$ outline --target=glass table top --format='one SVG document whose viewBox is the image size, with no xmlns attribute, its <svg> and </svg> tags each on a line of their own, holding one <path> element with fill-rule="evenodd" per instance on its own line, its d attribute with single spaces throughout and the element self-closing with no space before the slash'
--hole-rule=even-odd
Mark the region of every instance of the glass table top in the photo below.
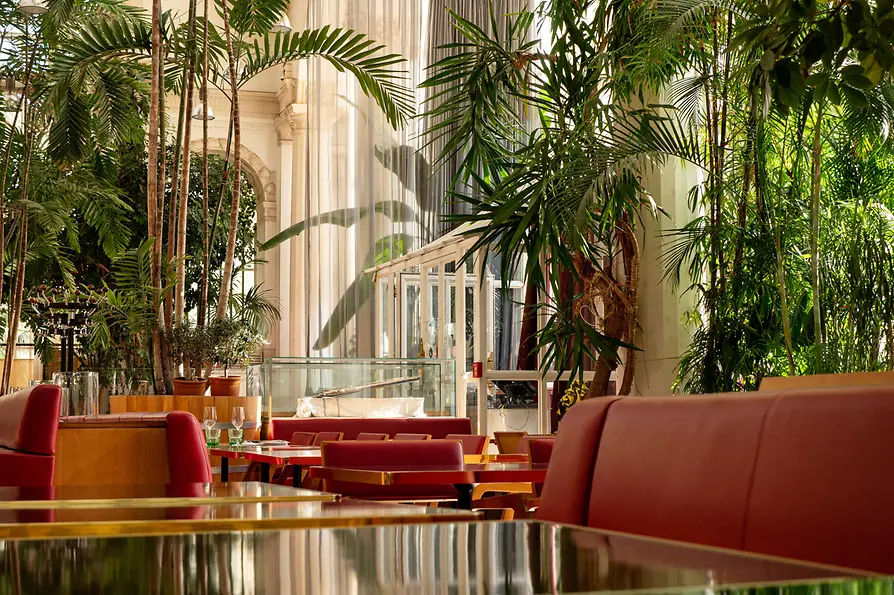
<svg viewBox="0 0 894 595">
<path fill-rule="evenodd" d="M 367 595 L 597 593 L 651 593 L 709 595 L 827 594 L 831 595 L 886 594 L 892 591 L 891 579 L 858 577 L 844 570 L 799 564 L 795 562 L 571 527 L 531 522 L 463 522 L 291 530 L 45 540 L 0 540 L 0 593 L 189 593 L 241 595 L 260 594 Z"/>
<path fill-rule="evenodd" d="M 209 504 L 284 501 L 309 501 L 334 500 L 339 497 L 334 494 L 280 485 L 256 482 L 232 482 L 211 484 L 109 485 L 39 487 L 23 488 L 0 488 L 0 510 L 9 509 L 111 507 L 146 507 L 169 506 L 188 499 L 190 504 Z"/>
<path fill-rule="evenodd" d="M 229 531 L 366 526 L 389 524 L 475 521 L 481 519 L 480 513 L 390 503 L 343 500 L 339 501 L 258 502 L 254 503 L 222 503 L 144 507 L 111 507 L 36 509 L 0 509 L 0 539 L 14 538 L 41 539 L 51 538 L 170 534 Z"/>
</svg>

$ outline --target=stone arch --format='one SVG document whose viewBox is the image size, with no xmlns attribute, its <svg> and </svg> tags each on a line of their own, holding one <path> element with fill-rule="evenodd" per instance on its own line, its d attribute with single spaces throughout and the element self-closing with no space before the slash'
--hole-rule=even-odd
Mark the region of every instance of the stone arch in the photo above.
<svg viewBox="0 0 894 595">
<path fill-rule="evenodd" d="M 259 155 L 244 145 L 241 145 L 241 163 L 243 171 L 250 181 L 258 199 L 257 210 L 258 221 L 276 221 L 276 186 L 274 172 L 269 169 Z M 208 138 L 208 153 L 223 156 L 226 152 L 226 140 L 222 138 Z M 202 150 L 202 139 L 190 142 L 190 153 L 201 156 Z"/>
</svg>

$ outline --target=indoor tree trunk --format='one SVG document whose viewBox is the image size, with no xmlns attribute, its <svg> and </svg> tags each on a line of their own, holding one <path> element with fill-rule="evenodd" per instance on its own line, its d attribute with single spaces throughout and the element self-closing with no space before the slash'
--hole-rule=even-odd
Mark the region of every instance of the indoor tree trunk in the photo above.
<svg viewBox="0 0 894 595">
<path fill-rule="evenodd" d="M 222 9 L 228 59 L 232 106 L 233 148 L 233 166 L 234 178 L 227 245 L 217 310 L 217 318 L 222 319 L 226 316 L 228 300 L 234 265 L 236 237 L 240 204 L 241 160 L 241 139 L 239 105 L 238 100 L 237 69 L 234 58 L 232 36 L 229 20 L 228 0 L 223 0 Z"/>
<path fill-rule="evenodd" d="M 152 243 L 150 263 L 150 284 L 156 292 L 152 299 L 154 308 L 159 316 L 153 335 L 153 375 L 157 394 L 164 393 L 165 381 L 162 364 L 163 353 L 161 341 L 161 326 L 163 322 L 163 314 L 160 307 L 162 241 L 159 226 L 160 217 L 158 212 L 159 172 L 159 141 L 160 131 L 159 120 L 161 89 L 161 0 L 152 0 L 152 25 L 151 77 L 147 148 L 147 218 L 148 236 Z"/>
<path fill-rule="evenodd" d="M 186 117 L 181 149 L 180 180 L 176 237 L 176 275 L 174 320 L 179 323 L 185 317 L 186 253 L 186 235 L 187 231 L 189 178 L 191 159 L 190 145 L 191 139 L 193 100 L 195 73 L 195 40 L 196 0 L 190 0 L 189 9 L 189 31 L 188 35 L 186 97 L 185 111 Z"/>
<path fill-rule="evenodd" d="M 176 237 L 178 204 L 179 170 L 176 166 L 180 161 L 180 154 L 183 144 L 183 132 L 186 115 L 186 94 L 181 92 L 178 115 L 178 120 L 175 139 L 175 152 L 173 162 L 175 166 L 172 173 L 171 188 L 171 196 L 168 217 L 168 224 L 166 248 L 166 262 L 173 262 L 176 257 Z M 173 325 L 174 296 L 172 292 L 167 292 L 164 301 L 165 330 L 170 331 Z M 188 69 L 185 64 L 182 73 L 184 80 L 188 73 Z"/>
<path fill-rule="evenodd" d="M 593 379 L 589 384 L 586 399 L 607 395 L 612 372 L 616 371 L 618 364 L 618 359 L 605 354 L 600 354 L 596 362 Z M 628 323 L 622 307 L 617 296 L 610 298 L 604 298 L 606 312 L 612 312 L 604 318 L 602 331 L 606 336 L 615 337 L 622 337 L 628 328 Z"/>
<path fill-rule="evenodd" d="M 14 135 L 10 134 L 8 138 L 2 165 L 2 177 L 0 177 L 0 303 L 2 303 L 3 287 L 4 282 L 3 267 L 6 243 L 5 228 L 5 195 L 8 171 L 11 155 Z M 20 115 L 26 107 L 26 93 L 30 87 L 31 75 L 33 69 L 34 51 L 27 54 L 23 83 L 24 92 L 21 99 L 17 104 L 9 130 L 15 130 Z M 28 19 L 25 19 L 24 26 L 25 37 L 29 35 Z M 0 384 L 2 384 L 2 377 L 0 377 Z"/>
<path fill-rule="evenodd" d="M 204 0 L 203 43 L 203 54 L 201 100 L 203 107 L 202 130 L 202 178 L 203 250 L 201 266 L 200 297 L 198 312 L 198 326 L 204 326 L 206 321 L 208 292 L 208 276 L 210 245 L 209 236 L 208 161 L 208 79 L 209 72 L 208 51 L 208 29 L 207 25 L 209 14 L 208 8 L 209 0 Z"/>
<path fill-rule="evenodd" d="M 638 284 L 640 260 L 640 252 L 635 233 L 626 215 L 618 229 L 619 242 L 621 246 L 625 271 L 626 301 L 624 310 L 627 325 L 623 339 L 630 345 L 634 344 L 636 329 L 638 325 Z M 636 349 L 627 346 L 625 353 L 624 373 L 618 395 L 630 395 L 635 375 L 636 363 Z"/>
<path fill-rule="evenodd" d="M 811 231 L 810 235 L 811 251 L 811 276 L 814 301 L 814 310 L 813 315 L 815 339 L 815 366 L 814 373 L 822 373 L 823 346 L 820 283 L 819 256 L 819 218 L 821 174 L 821 161 L 822 139 L 821 133 L 823 113 L 823 101 L 821 98 L 818 104 L 814 128 L 814 139 L 811 153 L 812 167 L 812 176 L 810 210 Z"/>
</svg>

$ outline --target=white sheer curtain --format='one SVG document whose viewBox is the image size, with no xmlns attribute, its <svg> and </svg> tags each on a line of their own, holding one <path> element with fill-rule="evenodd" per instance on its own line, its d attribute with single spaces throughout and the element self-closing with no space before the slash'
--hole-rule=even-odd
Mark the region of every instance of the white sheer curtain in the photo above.
<svg viewBox="0 0 894 595">
<path fill-rule="evenodd" d="M 371 280 L 362 274 L 365 267 L 419 247 L 423 239 L 424 209 L 432 209 L 433 205 L 420 205 L 416 196 L 417 176 L 418 120 L 414 120 L 401 130 L 394 131 L 374 103 L 365 97 L 352 77 L 339 73 L 325 61 L 306 62 L 308 120 L 307 153 L 314 166 L 308 170 L 305 212 L 308 218 L 335 212 L 344 213 L 342 225 L 324 224 L 309 228 L 305 236 L 310 271 L 302 286 L 307 306 L 307 354 L 334 356 L 372 356 L 374 351 L 374 318 Z M 407 85 L 415 89 L 423 75 L 426 41 L 427 0 L 309 0 L 307 22 L 309 28 L 327 25 L 354 29 L 387 46 L 387 50 L 407 57 Z"/>
<path fill-rule="evenodd" d="M 365 97 L 352 77 L 339 73 L 325 61 L 302 62 L 299 77 L 308 80 L 307 169 L 304 212 L 308 218 L 329 213 L 345 214 L 340 225 L 326 223 L 308 228 L 301 241 L 305 242 L 309 272 L 306 279 L 298 279 L 306 307 L 307 344 L 301 352 L 316 356 L 370 356 L 374 354 L 374 317 L 371 280 L 363 275 L 363 269 L 420 247 L 448 231 L 441 215 L 463 208 L 443 201 L 451 166 L 431 177 L 431 151 L 416 153 L 423 142 L 419 135 L 428 122 L 416 118 L 400 131 L 392 130 L 374 103 Z M 364 33 L 407 59 L 407 85 L 415 89 L 424 78 L 427 64 L 444 56 L 434 47 L 459 40 L 449 23 L 447 7 L 489 29 L 488 0 L 308 0 L 306 27 L 348 27 Z M 528 0 L 494 0 L 496 12 L 512 12 L 528 5 Z M 417 111 L 424 111 L 425 92 L 417 90 Z"/>
</svg>

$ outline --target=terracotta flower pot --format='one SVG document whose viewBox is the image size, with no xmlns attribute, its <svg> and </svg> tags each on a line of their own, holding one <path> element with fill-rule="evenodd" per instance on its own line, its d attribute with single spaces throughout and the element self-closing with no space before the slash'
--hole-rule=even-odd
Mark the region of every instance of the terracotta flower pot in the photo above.
<svg viewBox="0 0 894 595">
<path fill-rule="evenodd" d="M 208 383 L 206 379 L 191 380 L 179 379 L 173 379 L 174 389 L 174 394 L 182 396 L 203 396 L 206 391 Z"/>
<path fill-rule="evenodd" d="M 212 396 L 239 396 L 241 379 L 239 376 L 225 377 L 211 377 L 209 380 Z"/>
</svg>

